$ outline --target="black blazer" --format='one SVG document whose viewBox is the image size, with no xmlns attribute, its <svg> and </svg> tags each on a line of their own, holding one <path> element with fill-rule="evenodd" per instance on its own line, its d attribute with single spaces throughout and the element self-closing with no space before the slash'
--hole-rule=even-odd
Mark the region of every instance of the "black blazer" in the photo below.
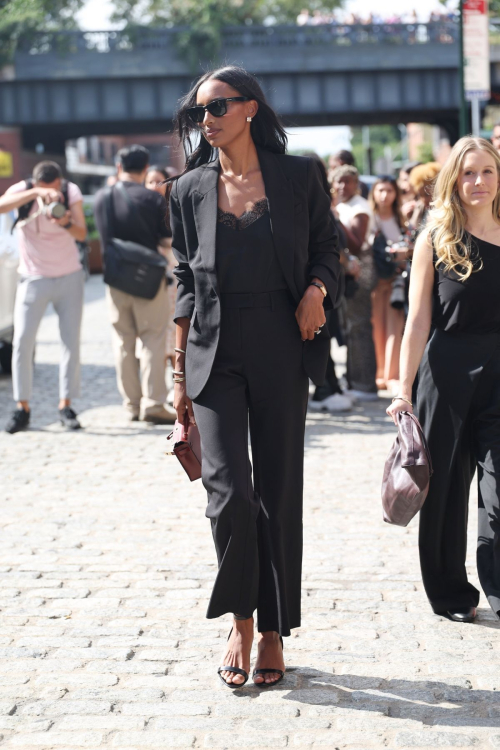
<svg viewBox="0 0 500 750">
<path fill-rule="evenodd" d="M 218 345 L 221 311 L 216 272 L 216 239 L 219 163 L 218 159 L 187 173 L 174 182 L 170 200 L 170 217 L 173 240 L 173 251 L 179 264 L 174 270 L 178 283 L 175 318 L 188 317 L 191 321 L 186 357 L 186 377 L 187 393 L 190 398 L 196 398 L 208 380 Z M 291 294 L 298 305 L 311 277 L 320 277 L 329 292 L 324 307 L 331 307 L 336 300 L 340 267 L 337 232 L 330 212 L 330 201 L 323 188 L 317 165 L 311 158 L 275 154 L 258 147 L 258 155 L 268 200 L 275 250 Z M 316 385 L 324 381 L 330 344 L 330 337 L 326 325 L 314 340 L 304 342 L 304 369 Z"/>
</svg>

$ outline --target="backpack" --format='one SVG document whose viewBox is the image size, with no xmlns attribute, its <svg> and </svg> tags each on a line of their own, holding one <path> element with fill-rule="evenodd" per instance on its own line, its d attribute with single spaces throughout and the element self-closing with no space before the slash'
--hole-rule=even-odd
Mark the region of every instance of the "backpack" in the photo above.
<svg viewBox="0 0 500 750">
<path fill-rule="evenodd" d="M 11 228 L 11 232 L 12 234 L 18 222 L 25 220 L 29 215 L 33 205 L 36 202 L 33 200 L 23 205 L 18 208 L 18 214 Z M 61 185 L 61 191 L 66 209 L 69 210 L 68 182 L 66 180 L 62 180 Z M 31 177 L 26 180 L 26 190 L 32 189 L 35 185 L 34 181 Z"/>
</svg>

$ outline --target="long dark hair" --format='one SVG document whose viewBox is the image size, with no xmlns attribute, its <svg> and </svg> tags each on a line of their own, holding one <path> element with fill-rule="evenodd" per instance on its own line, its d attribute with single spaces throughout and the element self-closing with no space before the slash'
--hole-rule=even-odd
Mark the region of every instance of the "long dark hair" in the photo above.
<svg viewBox="0 0 500 750">
<path fill-rule="evenodd" d="M 274 153 L 285 154 L 287 145 L 287 135 L 277 115 L 267 102 L 261 87 L 257 79 L 241 67 L 231 65 L 205 73 L 196 83 L 185 97 L 181 99 L 174 124 L 183 146 L 186 158 L 185 168 L 183 174 L 215 159 L 215 152 L 203 135 L 198 127 L 193 124 L 186 111 L 190 107 L 196 105 L 197 92 L 202 84 L 213 79 L 224 82 L 236 90 L 239 94 L 257 102 L 259 106 L 257 113 L 252 121 L 250 130 L 252 138 L 255 144 Z M 194 133 L 199 134 L 200 139 L 197 145 L 193 144 L 192 137 Z"/>
<path fill-rule="evenodd" d="M 381 175 L 376 179 L 371 188 L 368 200 L 373 213 L 378 213 L 378 207 L 375 201 L 374 194 L 375 189 L 379 184 L 387 183 L 391 185 L 395 192 L 395 198 L 391 207 L 392 209 L 393 215 L 399 227 L 403 228 L 405 223 L 401 213 L 400 204 L 401 196 L 401 192 L 395 178 L 390 175 Z"/>
</svg>

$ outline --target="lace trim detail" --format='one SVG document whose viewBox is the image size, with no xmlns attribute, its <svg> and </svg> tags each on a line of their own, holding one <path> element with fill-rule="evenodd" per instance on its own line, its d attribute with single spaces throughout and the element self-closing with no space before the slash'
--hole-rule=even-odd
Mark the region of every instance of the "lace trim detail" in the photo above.
<svg viewBox="0 0 500 750">
<path fill-rule="evenodd" d="M 250 210 L 246 211 L 239 217 L 231 212 L 225 211 L 220 208 L 217 209 L 217 221 L 234 230 L 242 230 L 246 228 L 264 215 L 269 212 L 269 206 L 267 198 L 264 198 L 257 201 Z"/>
</svg>

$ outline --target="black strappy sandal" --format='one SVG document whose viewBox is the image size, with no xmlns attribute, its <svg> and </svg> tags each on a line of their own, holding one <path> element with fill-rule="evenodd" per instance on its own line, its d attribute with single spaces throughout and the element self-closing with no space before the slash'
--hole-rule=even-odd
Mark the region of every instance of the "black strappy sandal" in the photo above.
<svg viewBox="0 0 500 750">
<path fill-rule="evenodd" d="M 249 674 L 244 670 L 240 668 L 232 666 L 222 666 L 218 668 L 218 674 L 219 678 L 227 688 L 235 689 L 243 687 L 247 682 L 249 678 Z M 245 679 L 243 683 L 237 684 L 233 683 L 229 683 L 222 677 L 221 672 L 226 671 L 236 674 L 242 675 Z M 231 627 L 227 641 L 230 638 L 233 630 Z M 235 619 L 248 619 L 239 616 Z"/>
<path fill-rule="evenodd" d="M 272 682 L 268 683 L 264 681 L 260 683 L 254 683 L 255 686 L 259 688 L 266 687 L 271 687 L 276 685 L 284 678 L 285 671 L 275 668 L 262 668 L 258 669 L 255 669 L 252 674 L 252 679 L 257 675 L 262 675 L 274 673 L 280 675 L 278 679 Z M 283 641 L 282 637 L 280 635 L 279 637 L 283 651 L 284 650 Z"/>
</svg>

